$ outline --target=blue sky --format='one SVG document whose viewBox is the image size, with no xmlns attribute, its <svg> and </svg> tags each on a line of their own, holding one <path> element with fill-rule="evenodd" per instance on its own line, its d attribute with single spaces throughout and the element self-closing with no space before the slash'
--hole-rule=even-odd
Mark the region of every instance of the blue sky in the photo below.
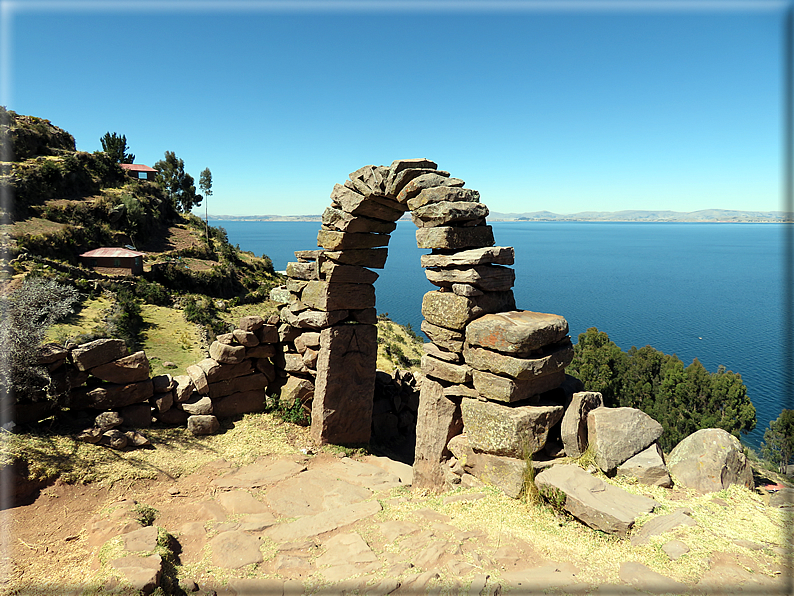
<svg viewBox="0 0 794 596">
<path fill-rule="evenodd" d="M 214 175 L 209 214 L 319 214 L 328 205 L 332 187 L 361 166 L 414 157 L 428 157 L 478 191 L 492 212 L 553 211 L 559 213 L 634 209 L 690 211 L 700 209 L 782 210 L 782 26 L 785 2 L 466 2 L 192 2 L 2 1 L 2 104 L 17 112 L 46 118 L 74 135 L 79 150 L 100 150 L 100 137 L 108 131 L 125 135 L 136 162 L 151 165 L 173 150 L 196 180 L 206 166 Z"/>
</svg>

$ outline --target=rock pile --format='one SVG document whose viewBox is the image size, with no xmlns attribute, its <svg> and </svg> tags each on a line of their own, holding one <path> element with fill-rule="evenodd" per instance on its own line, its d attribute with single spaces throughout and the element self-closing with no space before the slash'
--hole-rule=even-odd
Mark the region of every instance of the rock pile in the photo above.
<svg viewBox="0 0 794 596">
<path fill-rule="evenodd" d="M 80 440 L 120 449 L 127 447 L 149 445 L 148 440 L 141 433 L 129 430 L 125 433 L 119 429 L 146 429 L 155 419 L 168 425 L 185 425 L 195 435 L 216 433 L 220 427 L 218 419 L 263 410 L 268 387 L 278 387 L 275 361 L 279 362 L 282 346 L 275 319 L 272 324 L 257 316 L 241 318 L 238 328 L 230 333 L 219 335 L 209 348 L 209 357 L 187 368 L 187 374 L 174 377 L 168 374 L 151 377 L 149 361 L 143 350 L 130 355 L 122 339 L 100 339 L 68 349 L 52 344 L 42 347 L 40 361 L 50 366 L 58 388 L 76 421 L 88 419 L 91 426 L 78 435 Z"/>
</svg>

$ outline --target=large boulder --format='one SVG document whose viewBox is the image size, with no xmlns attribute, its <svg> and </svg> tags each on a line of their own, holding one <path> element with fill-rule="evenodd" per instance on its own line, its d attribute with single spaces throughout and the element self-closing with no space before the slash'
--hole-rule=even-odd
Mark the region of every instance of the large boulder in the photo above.
<svg viewBox="0 0 794 596">
<path fill-rule="evenodd" d="M 627 492 L 592 475 L 576 465 L 555 465 L 535 476 L 535 484 L 541 493 L 556 500 L 562 501 L 562 507 L 572 515 L 590 527 L 604 532 L 625 536 L 640 515 L 650 513 L 659 504 L 654 500 Z"/>
<path fill-rule="evenodd" d="M 539 451 L 545 446 L 550 429 L 561 419 L 564 407 L 559 405 L 543 406 L 510 406 L 471 399 L 462 399 L 461 404 L 461 413 L 470 445 L 476 450 L 491 454 L 523 459 Z"/>
<path fill-rule="evenodd" d="M 739 484 L 754 489 L 752 470 L 738 439 L 723 429 L 701 429 L 682 440 L 671 452 L 668 457 L 668 468 L 676 483 L 703 493 L 715 492 L 727 488 L 733 484 Z"/>
<path fill-rule="evenodd" d="M 662 426 L 647 414 L 638 409 L 625 407 L 617 408 L 599 407 L 590 411 L 587 418 L 588 443 L 593 447 L 596 465 L 605 472 L 613 470 L 619 465 L 657 441 L 663 430 Z"/>
</svg>

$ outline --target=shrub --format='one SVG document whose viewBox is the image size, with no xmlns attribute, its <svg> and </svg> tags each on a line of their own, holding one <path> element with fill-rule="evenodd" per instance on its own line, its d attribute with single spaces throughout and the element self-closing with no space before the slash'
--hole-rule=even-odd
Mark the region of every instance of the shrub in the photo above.
<svg viewBox="0 0 794 596">
<path fill-rule="evenodd" d="M 25 400 L 36 401 L 52 397 L 50 376 L 45 367 L 38 365 L 38 348 L 48 328 L 54 323 L 72 313 L 74 304 L 79 298 L 79 293 L 74 288 L 60 284 L 52 280 L 35 277 L 27 277 L 18 289 L 0 303 L 0 389 L 4 395 L 12 395 L 15 401 Z"/>
</svg>

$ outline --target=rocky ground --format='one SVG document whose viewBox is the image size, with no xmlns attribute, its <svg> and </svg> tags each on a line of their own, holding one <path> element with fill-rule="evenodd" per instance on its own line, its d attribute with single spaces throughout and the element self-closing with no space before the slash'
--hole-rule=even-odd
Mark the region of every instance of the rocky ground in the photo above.
<svg viewBox="0 0 794 596">
<path fill-rule="evenodd" d="M 735 540 L 731 543 L 713 541 L 701 511 L 733 510 L 736 517 L 752 517 L 733 501 L 747 496 L 730 493 L 703 497 L 693 509 L 682 508 L 667 516 L 691 519 L 660 538 L 647 531 L 643 540 L 618 539 L 587 529 L 547 507 L 528 506 L 487 487 L 473 487 L 438 496 L 410 490 L 411 467 L 375 455 L 352 459 L 325 452 L 261 457 L 256 463 L 240 467 L 220 458 L 183 477 L 119 483 L 113 486 L 56 484 L 44 489 L 34 503 L 1 512 L 0 526 L 11 541 L 6 557 L 8 576 L 0 593 L 27 594 L 130 592 L 128 581 L 150 592 L 157 581 L 168 593 L 231 594 L 403 594 L 428 593 L 475 594 L 563 592 L 588 594 L 701 593 L 786 593 L 789 570 L 780 544 Z M 704 545 L 712 550 L 706 559 L 668 551 L 676 539 L 695 555 Z M 141 526 L 148 514 L 155 515 L 152 526 Z M 751 507 L 764 507 L 756 500 Z"/>
</svg>

